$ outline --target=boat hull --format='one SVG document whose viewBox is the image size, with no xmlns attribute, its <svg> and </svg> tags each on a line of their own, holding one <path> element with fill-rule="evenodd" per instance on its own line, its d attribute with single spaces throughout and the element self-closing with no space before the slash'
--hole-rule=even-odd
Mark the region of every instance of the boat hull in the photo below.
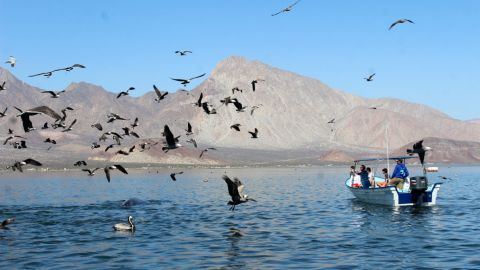
<svg viewBox="0 0 480 270">
<path fill-rule="evenodd" d="M 346 182 L 347 187 L 358 200 L 367 203 L 383 205 L 394 206 L 406 206 L 418 204 L 416 199 L 416 195 L 409 192 L 400 192 L 397 188 L 393 186 L 389 186 L 381 188 L 371 188 L 367 189 L 359 188 L 352 188 L 350 185 L 351 181 L 349 178 Z M 418 201 L 421 202 L 421 205 L 428 206 L 435 205 L 437 202 L 437 197 L 439 189 L 440 189 L 441 183 L 436 183 L 433 185 L 428 187 L 428 188 L 421 196 Z"/>
</svg>

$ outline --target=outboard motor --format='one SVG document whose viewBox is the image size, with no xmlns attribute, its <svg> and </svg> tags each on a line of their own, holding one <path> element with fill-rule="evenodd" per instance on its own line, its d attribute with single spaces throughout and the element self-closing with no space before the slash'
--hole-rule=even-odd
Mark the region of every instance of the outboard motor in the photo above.
<svg viewBox="0 0 480 270">
<path fill-rule="evenodd" d="M 423 202 L 426 189 L 427 191 L 428 185 L 428 180 L 426 176 L 416 176 L 410 178 L 410 187 L 412 199 L 412 202 L 416 205 L 421 205 Z"/>
</svg>

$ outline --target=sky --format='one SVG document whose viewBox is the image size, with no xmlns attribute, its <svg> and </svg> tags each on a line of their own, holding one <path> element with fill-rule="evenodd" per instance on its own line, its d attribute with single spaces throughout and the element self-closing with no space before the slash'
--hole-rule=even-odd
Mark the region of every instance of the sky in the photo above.
<svg viewBox="0 0 480 270">
<path fill-rule="evenodd" d="M 317 79 L 333 88 L 360 96 L 373 98 L 390 97 L 428 105 L 457 119 L 466 120 L 480 117 L 480 31 L 478 25 L 480 1 L 454 0 L 391 1 L 319 0 L 301 0 L 291 12 L 272 17 L 271 15 L 294 2 L 290 0 L 188 0 L 156 1 L 90 0 L 74 1 L 52 0 L 0 0 L 0 7 L 2 11 L 0 53 L 1 65 L 26 83 L 45 89 L 60 91 L 73 82 L 84 81 L 99 85 L 112 92 L 119 92 L 132 86 L 137 89 L 130 94 L 138 96 L 152 90 L 153 83 L 164 91 L 176 91 L 181 86 L 169 78 L 187 78 L 212 71 L 218 62 L 233 55 L 261 61 L 272 66 Z M 58 73 L 50 78 L 40 77 L 29 78 L 28 75 L 68 66 L 75 63 L 83 64 L 88 68 L 67 73 Z M 408 18 L 416 23 L 398 25 L 389 31 L 390 24 L 400 18 Z M 18 60 L 14 69 L 4 63 L 11 54 Z M 193 54 L 183 57 L 173 54 L 177 50 L 192 50 Z M 362 79 L 372 73 L 377 73 L 373 81 L 368 83 Z M 198 79 L 187 88 L 192 89 L 202 81 Z"/>
</svg>

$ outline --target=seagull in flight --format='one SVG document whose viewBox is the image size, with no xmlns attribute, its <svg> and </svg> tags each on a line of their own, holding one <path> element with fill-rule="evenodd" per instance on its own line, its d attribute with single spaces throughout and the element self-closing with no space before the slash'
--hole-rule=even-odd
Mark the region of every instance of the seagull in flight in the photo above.
<svg viewBox="0 0 480 270">
<path fill-rule="evenodd" d="M 187 129 L 185 130 L 186 132 L 186 136 L 192 135 L 193 134 L 192 127 L 189 121 L 187 124 Z"/>
<path fill-rule="evenodd" d="M 392 29 L 392 28 L 398 24 L 409 23 L 415 24 L 414 23 L 414 22 L 408 19 L 400 19 L 391 24 L 388 30 Z"/>
<path fill-rule="evenodd" d="M 39 114 L 44 114 L 49 116 L 55 119 L 56 120 L 60 120 L 61 116 L 50 108 L 46 106 L 41 106 L 25 111 L 22 110 L 17 107 L 13 107 L 18 110 L 20 113 L 17 117 L 21 117 L 23 127 L 25 132 L 30 132 L 30 131 L 35 129 L 34 127 L 33 129 L 33 124 L 30 119 L 30 115 L 31 116 Z"/>
<path fill-rule="evenodd" d="M 110 175 L 110 171 L 116 169 L 117 169 L 123 173 L 126 174 L 128 174 L 127 170 L 121 165 L 117 164 L 114 165 L 105 167 L 104 170 L 108 183 L 111 179 Z"/>
<path fill-rule="evenodd" d="M 372 74 L 368 76 L 369 77 L 363 78 L 368 82 L 373 81 L 373 77 L 377 74 L 375 73 Z"/>
<path fill-rule="evenodd" d="M 23 172 L 23 171 L 22 167 L 26 165 L 42 166 L 42 164 L 34 159 L 29 158 L 19 162 L 20 161 L 15 161 L 15 163 L 11 166 L 7 166 L 6 170 L 11 168 L 13 171 L 18 170 L 21 172 Z"/>
<path fill-rule="evenodd" d="M 79 64 L 75 64 L 73 65 L 68 67 L 56 69 L 51 71 L 43 72 L 36 74 L 31 75 L 28 77 L 44 76 L 48 78 L 52 76 L 54 72 L 61 71 L 66 71 L 68 72 L 74 69 L 75 68 L 87 68 L 83 65 Z"/>
<path fill-rule="evenodd" d="M 231 205 L 230 210 L 234 211 L 236 205 L 248 202 L 249 201 L 255 201 L 256 203 L 256 199 L 250 198 L 245 194 L 243 194 L 244 186 L 242 182 L 237 178 L 235 177 L 232 181 L 227 175 L 223 175 L 222 178 L 227 184 L 228 188 L 229 195 L 231 196 L 231 201 L 228 202 L 228 205 Z"/>
<path fill-rule="evenodd" d="M 8 108 L 7 106 L 3 112 L 0 112 L 0 118 L 5 117 L 7 115 L 6 112 Z"/>
<path fill-rule="evenodd" d="M 327 122 L 327 124 L 331 124 L 335 123 L 335 118 L 331 119 L 331 120 Z"/>
<path fill-rule="evenodd" d="M 183 171 L 180 172 L 175 173 L 171 173 L 170 176 L 173 181 L 176 181 L 176 179 L 175 175 L 179 174 L 183 174 Z"/>
<path fill-rule="evenodd" d="M 256 79 L 251 82 L 253 92 L 255 92 L 256 88 L 256 84 L 259 82 L 264 81 L 266 80 L 260 79 Z"/>
<path fill-rule="evenodd" d="M 16 61 L 15 57 L 11 56 L 9 58 L 5 63 L 9 64 L 12 66 L 10 67 L 15 67 L 16 63 Z"/>
<path fill-rule="evenodd" d="M 185 142 L 190 143 L 192 143 L 195 148 L 197 148 L 197 142 L 192 138 L 191 138 Z"/>
<path fill-rule="evenodd" d="M 168 150 L 173 149 L 175 149 L 182 146 L 182 145 L 178 143 L 172 132 L 170 130 L 168 126 L 169 125 L 165 125 L 163 134 L 164 134 L 166 141 L 165 145 L 162 148 L 163 151 L 168 152 Z"/>
<path fill-rule="evenodd" d="M 5 80 L 0 86 L 0 91 L 2 91 L 6 90 L 5 86 L 6 82 Z"/>
<path fill-rule="evenodd" d="M 289 6 L 276 13 L 275 13 L 270 16 L 275 16 L 285 12 L 288 12 L 292 10 L 295 5 L 299 2 L 301 1 L 299 0 Z"/>
<path fill-rule="evenodd" d="M 187 85 L 194 79 L 196 79 L 204 76 L 205 75 L 207 74 L 205 72 L 204 74 L 197 76 L 187 79 L 181 79 L 171 78 L 172 80 L 179 81 L 182 85 L 186 86 Z"/>
<path fill-rule="evenodd" d="M 154 84 L 153 86 L 154 90 L 157 96 L 157 98 L 155 98 L 155 101 L 159 102 L 164 99 L 167 94 L 168 96 L 168 92 L 165 92 L 163 95 L 161 92 Z"/>
<path fill-rule="evenodd" d="M 252 137 L 250 138 L 258 138 L 258 129 L 256 128 L 255 127 L 254 132 L 248 131 L 248 133 L 250 133 Z"/>
<path fill-rule="evenodd" d="M 50 91 L 43 91 L 40 93 L 47 93 L 51 95 L 51 98 L 59 98 L 59 96 L 60 94 L 65 92 L 67 90 L 63 90 L 58 92 Z"/>
<path fill-rule="evenodd" d="M 95 171 L 96 171 L 101 168 L 93 168 L 95 169 L 90 170 L 92 169 L 82 169 L 82 171 L 84 171 L 88 172 L 88 175 L 91 176 L 95 175 Z"/>
<path fill-rule="evenodd" d="M 205 113 L 210 114 L 216 114 L 216 110 L 215 108 L 211 108 L 209 104 L 207 103 L 209 102 L 203 102 L 202 105 L 202 107 L 205 112 Z"/>
<path fill-rule="evenodd" d="M 188 53 L 192 53 L 192 51 L 187 50 L 181 51 L 177 51 L 179 50 L 175 51 L 175 54 L 179 54 L 180 56 L 184 56 L 188 54 Z"/>
<path fill-rule="evenodd" d="M 236 130 L 236 131 L 240 131 L 240 128 L 241 124 L 237 124 L 239 123 L 235 124 L 234 124 L 230 126 L 230 128 Z"/>
<path fill-rule="evenodd" d="M 425 155 L 426 151 L 431 150 L 431 147 L 424 147 L 423 144 L 423 140 L 420 140 L 413 145 L 412 149 L 407 149 L 406 152 L 410 155 L 414 155 L 412 154 L 417 153 L 419 158 L 422 165 L 423 167 Z"/>
<path fill-rule="evenodd" d="M 253 112 L 257 109 L 259 109 L 262 105 L 263 107 L 263 104 L 259 104 L 259 105 L 252 106 L 251 111 L 250 112 L 252 116 L 253 114 Z"/>
<path fill-rule="evenodd" d="M 199 156 L 199 158 L 202 158 L 203 154 L 209 150 L 218 150 L 216 148 L 210 147 L 211 148 L 207 148 L 203 150 L 202 150 Z"/>
<path fill-rule="evenodd" d="M 121 97 L 122 96 L 124 96 L 129 95 L 129 91 L 135 90 L 135 88 L 134 87 L 130 87 L 125 91 L 123 91 L 119 93 L 116 97 L 117 99 Z"/>
</svg>

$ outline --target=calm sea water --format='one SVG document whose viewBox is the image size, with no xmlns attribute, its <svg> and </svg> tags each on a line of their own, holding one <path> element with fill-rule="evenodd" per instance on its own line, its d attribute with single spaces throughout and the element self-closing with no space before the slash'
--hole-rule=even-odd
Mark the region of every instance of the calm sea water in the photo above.
<svg viewBox="0 0 480 270">
<path fill-rule="evenodd" d="M 98 176 L 89 177 L 79 173 L 25 174 L 0 174 L 0 219 L 15 216 L 17 221 L 7 230 L 0 230 L 0 269 L 151 269 L 168 268 L 183 269 L 200 268 L 223 269 L 319 268 L 346 269 L 400 268 L 441 269 L 480 269 L 480 213 L 478 167 L 441 168 L 441 174 L 455 178 L 441 186 L 438 206 L 419 208 L 407 207 L 397 208 L 369 205 L 357 202 L 344 186 L 344 181 L 349 169 L 315 168 L 297 168 L 227 169 L 228 176 L 238 176 L 246 184 L 246 193 L 259 201 L 239 205 L 234 212 L 229 212 L 227 188 L 221 177 L 225 170 L 200 169 L 187 171 L 174 182 L 169 179 L 169 171 L 163 170 L 158 173 L 134 172 L 124 176 L 114 172 L 112 182 L 108 184 L 101 170 Z M 125 221 L 130 214 L 136 220 L 137 230 L 134 234 L 114 232 L 111 225 Z M 133 197 L 144 200 L 145 204 L 125 208 L 121 206 L 123 200 Z M 431 175 L 431 180 L 437 180 L 435 175 Z"/>
</svg>

